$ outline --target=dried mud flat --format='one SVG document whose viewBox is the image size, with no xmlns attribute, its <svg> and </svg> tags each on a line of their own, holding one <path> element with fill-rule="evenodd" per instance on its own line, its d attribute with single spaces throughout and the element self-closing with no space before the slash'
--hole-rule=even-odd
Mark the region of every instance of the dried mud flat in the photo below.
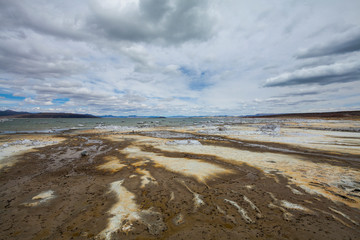
<svg viewBox="0 0 360 240">
<path fill-rule="evenodd" d="M 349 131 L 359 127 L 356 121 L 326 123 L 314 124 L 289 121 L 276 126 L 236 125 L 216 127 L 199 126 L 188 128 L 150 128 L 127 132 L 114 132 L 103 130 L 92 130 L 60 135 L 2 135 L 0 139 L 2 148 L 0 176 L 0 239 L 360 239 L 360 135 L 358 131 Z"/>
</svg>

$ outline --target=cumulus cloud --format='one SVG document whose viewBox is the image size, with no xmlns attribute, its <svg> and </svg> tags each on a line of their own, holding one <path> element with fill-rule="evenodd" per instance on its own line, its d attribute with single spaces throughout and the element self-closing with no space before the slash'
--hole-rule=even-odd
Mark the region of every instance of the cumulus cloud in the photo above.
<svg viewBox="0 0 360 240">
<path fill-rule="evenodd" d="M 207 1 L 178 0 L 148 0 L 144 1 L 132 0 L 130 1 L 93 1 L 91 7 L 94 14 L 89 17 L 88 27 L 93 31 L 115 41 L 146 42 L 157 42 L 161 43 L 174 44 L 186 42 L 190 40 L 205 40 L 213 34 L 214 21 L 209 9 L 209 5 Z"/>
<path fill-rule="evenodd" d="M 326 85 L 334 83 L 343 83 L 356 81 L 360 81 L 360 63 L 356 62 L 349 63 L 336 63 L 329 65 L 324 65 L 311 68 L 306 68 L 297 70 L 293 72 L 284 73 L 278 76 L 270 78 L 266 80 L 264 86 L 267 87 L 279 87 L 299 85 L 312 84 Z"/>
<path fill-rule="evenodd" d="M 20 35 L 16 32 L 4 30 L 6 31 L 0 31 L 0 72 L 11 74 L 16 74 L 22 77 L 29 77 L 45 79 L 46 78 L 58 78 L 82 72 L 86 69 L 87 63 L 83 62 L 76 54 L 80 54 L 83 48 L 81 43 L 69 42 L 64 44 L 64 42 L 56 39 L 49 39 L 36 33 L 30 32 L 23 32 L 25 35 Z"/>
<path fill-rule="evenodd" d="M 46 106 L 53 105 L 52 101 L 46 101 L 29 98 L 26 98 L 24 101 L 25 103 L 35 105 L 44 105 Z"/>
<path fill-rule="evenodd" d="M 67 39 L 77 39 L 79 40 L 84 38 L 88 35 L 81 30 L 83 23 L 79 17 L 81 14 L 72 15 L 71 9 L 76 9 L 77 4 L 73 2 L 73 6 L 69 5 L 69 2 L 64 1 L 63 6 L 60 6 L 70 15 L 64 15 L 60 10 L 57 5 L 49 5 L 47 1 L 39 1 L 35 4 L 27 0 L 23 1 L 17 0 L 11 1 L 0 1 L 0 20 L 2 23 L 2 29 L 13 31 L 14 29 L 19 31 L 19 33 L 24 35 L 23 30 L 30 29 L 35 32 L 39 33 Z M 84 4 L 82 7 L 82 12 L 84 9 Z"/>
</svg>

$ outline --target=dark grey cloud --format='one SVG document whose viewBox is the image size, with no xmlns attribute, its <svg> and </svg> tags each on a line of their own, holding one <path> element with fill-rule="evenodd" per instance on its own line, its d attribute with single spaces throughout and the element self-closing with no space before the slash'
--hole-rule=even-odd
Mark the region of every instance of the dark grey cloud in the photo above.
<svg viewBox="0 0 360 240">
<path fill-rule="evenodd" d="M 36 85 L 29 88 L 39 94 L 50 94 L 55 95 L 53 96 L 59 95 L 70 98 L 75 99 L 92 100 L 109 99 L 109 95 L 104 92 L 94 92 L 84 86 L 74 87 L 59 87 L 55 84 L 49 84 L 45 85 Z"/>
<path fill-rule="evenodd" d="M 323 93 L 323 91 L 318 90 L 315 90 L 311 91 L 306 91 L 294 92 L 281 95 L 277 96 L 278 97 L 299 97 L 313 95 L 317 95 Z"/>
<path fill-rule="evenodd" d="M 53 15 L 55 11 L 48 11 L 52 8 L 46 8 L 40 3 L 34 5 L 27 1 L 12 0 L 14 1 L 0 1 L 0 12 L 1 30 L 5 30 L 12 31 L 20 29 L 29 29 L 37 33 L 49 35 L 61 38 L 78 40 L 85 39 L 87 35 L 81 28 L 82 26 L 72 16 L 67 16 L 65 19 L 60 13 L 59 16 Z"/>
<path fill-rule="evenodd" d="M 11 43 L 0 40 L 0 72 L 7 73 L 17 74 L 23 77 L 27 77 L 40 79 L 62 77 L 78 73 L 86 69 L 78 62 L 76 62 L 72 59 L 63 55 L 53 54 L 35 46 L 16 46 L 17 44 L 21 44 L 21 42 L 16 42 Z"/>
<path fill-rule="evenodd" d="M 289 73 L 285 73 L 275 77 L 267 79 L 265 82 L 264 87 L 279 87 L 301 85 L 307 85 L 311 84 L 326 85 L 334 83 L 343 83 L 356 81 L 360 80 L 360 63 L 340 63 L 329 65 L 319 66 L 312 68 L 308 68 L 297 70 L 293 72 Z"/>
<path fill-rule="evenodd" d="M 255 103 L 263 105 L 266 105 L 271 104 L 268 106 L 272 107 L 287 106 L 291 106 L 300 105 L 308 103 L 316 103 L 325 101 L 326 100 L 318 99 L 311 99 L 307 98 L 298 100 L 294 100 L 290 99 L 284 100 L 283 98 L 279 97 L 275 97 L 266 99 L 262 100 L 258 100 L 260 99 L 255 100 Z"/>
<path fill-rule="evenodd" d="M 324 44 L 316 45 L 307 49 L 302 50 L 298 52 L 296 56 L 298 59 L 305 58 L 319 57 L 331 55 L 341 54 L 353 52 L 360 51 L 360 31 L 356 32 L 358 33 L 348 35 L 340 39 L 335 40 Z"/>
<path fill-rule="evenodd" d="M 290 102 L 286 102 L 283 104 L 290 106 L 288 105 L 293 106 L 307 103 L 316 103 L 325 101 L 326 100 L 316 99 L 306 99 L 297 101 Z"/>
<path fill-rule="evenodd" d="M 94 47 L 116 49 L 123 54 L 129 57 L 139 65 L 135 69 L 144 72 L 154 69 L 152 62 L 146 56 L 146 50 L 139 51 L 135 48 L 116 45 L 117 42 L 126 41 L 132 44 L 136 42 L 176 44 L 194 40 L 202 40 L 212 37 L 214 21 L 210 13 L 210 7 L 207 1 L 175 0 L 150 0 L 140 1 L 132 7 L 124 1 L 113 2 L 121 7 L 117 8 L 110 6 L 102 6 L 102 1 L 82 2 L 75 11 L 71 9 L 71 1 L 62 3 L 57 2 L 37 1 L 39 2 L 14 0 L 12 1 L 0 1 L 0 72 L 14 74 L 24 77 L 37 78 L 42 79 L 64 77 L 83 72 L 86 67 L 81 60 L 82 56 L 71 49 L 76 43 L 88 46 L 87 50 Z M 63 48 L 68 55 L 64 54 L 58 47 Z"/>
<path fill-rule="evenodd" d="M 331 93 L 332 95 L 334 94 L 338 94 L 339 92 L 343 92 L 348 91 L 353 88 L 347 86 L 345 87 L 340 87 L 326 88 L 326 89 L 323 87 L 314 88 L 307 90 L 301 89 L 295 92 L 289 92 L 285 94 L 275 96 L 274 98 L 283 98 L 302 97 L 307 96 L 305 97 L 316 95 L 322 95 Z"/>
<path fill-rule="evenodd" d="M 189 0 L 146 0 L 131 4 L 121 1 L 114 5 L 103 6 L 102 1 L 93 1 L 74 3 L 71 1 L 60 4 L 53 2 L 38 2 L 34 4 L 30 1 L 25 1 L 13 0 L 11 1 L 0 1 L 0 30 L 14 31 L 14 29 L 28 29 L 41 34 L 50 35 L 59 38 L 70 39 L 78 41 L 92 42 L 96 42 L 100 39 L 115 41 L 148 42 L 156 42 L 171 44 L 181 43 L 193 40 L 205 40 L 211 37 L 214 33 L 215 19 L 211 14 L 209 2 L 202 0 L 197 1 Z M 65 16 L 62 11 L 66 12 Z"/>
<path fill-rule="evenodd" d="M 140 2 L 138 6 L 110 9 L 104 8 L 98 3 L 93 3 L 92 8 L 93 14 L 89 17 L 88 26 L 91 31 L 104 35 L 111 40 L 119 41 L 144 42 L 156 42 L 170 44 L 174 44 L 181 43 L 193 40 L 205 40 L 211 37 L 213 33 L 214 20 L 209 12 L 209 6 L 207 1 L 177 0 L 167 1 L 169 0 L 146 0 Z"/>
<path fill-rule="evenodd" d="M 15 0 L 13 1 L 0 1 L 0 73 L 9 74 L 14 74 L 18 77 L 40 79 L 66 77 L 83 72 L 86 67 L 73 54 L 77 52 L 70 49 L 72 45 L 70 39 L 78 40 L 83 38 L 84 34 L 80 31 L 76 31 L 74 27 L 76 25 L 71 16 L 66 16 L 59 11 L 54 11 L 54 6 L 48 6 L 46 1 L 42 2 L 22 1 Z"/>
</svg>

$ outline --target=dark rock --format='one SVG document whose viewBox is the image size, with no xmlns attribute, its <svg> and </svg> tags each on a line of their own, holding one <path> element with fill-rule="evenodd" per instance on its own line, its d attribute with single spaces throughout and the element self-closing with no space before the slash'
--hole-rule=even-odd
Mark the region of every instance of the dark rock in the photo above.
<svg viewBox="0 0 360 240">
<path fill-rule="evenodd" d="M 86 150 L 81 152 L 81 156 L 84 156 L 82 157 L 87 156 L 89 155 L 89 154 Z"/>
<path fill-rule="evenodd" d="M 248 179 L 254 181 L 258 180 L 259 178 L 257 174 L 250 172 L 246 175 L 247 180 Z"/>
<path fill-rule="evenodd" d="M 218 131 L 226 131 L 227 129 L 226 128 L 222 126 L 223 127 L 218 127 Z"/>
</svg>

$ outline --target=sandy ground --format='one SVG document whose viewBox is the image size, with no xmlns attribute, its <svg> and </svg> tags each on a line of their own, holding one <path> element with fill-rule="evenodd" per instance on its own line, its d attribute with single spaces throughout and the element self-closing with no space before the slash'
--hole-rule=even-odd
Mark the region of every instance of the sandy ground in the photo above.
<svg viewBox="0 0 360 240">
<path fill-rule="evenodd" d="M 360 137 L 358 121 L 330 121 L 320 124 L 291 120 L 274 126 L 248 125 L 234 125 L 217 127 L 199 126 L 183 128 L 153 128 L 119 132 L 94 130 L 58 135 L 0 135 L 0 239 L 360 239 Z"/>
</svg>

